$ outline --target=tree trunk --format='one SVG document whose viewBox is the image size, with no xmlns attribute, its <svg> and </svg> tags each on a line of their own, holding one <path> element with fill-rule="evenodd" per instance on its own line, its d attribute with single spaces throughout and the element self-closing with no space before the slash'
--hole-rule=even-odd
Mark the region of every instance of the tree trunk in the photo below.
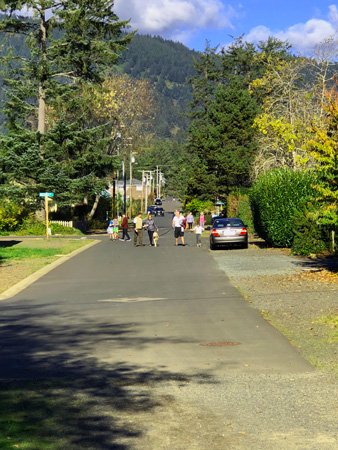
<svg viewBox="0 0 338 450">
<path fill-rule="evenodd" d="M 42 55 L 41 63 L 42 67 L 41 74 L 39 82 L 38 103 L 38 132 L 41 134 L 45 134 L 46 124 L 46 98 L 45 87 L 46 73 L 45 75 L 47 56 L 47 24 L 46 20 L 45 11 L 43 7 L 40 11 L 40 47 Z"/>
<path fill-rule="evenodd" d="M 87 220 L 91 220 L 93 217 L 97 209 L 99 202 L 100 198 L 100 194 L 96 194 L 95 200 L 91 210 L 87 216 Z"/>
<path fill-rule="evenodd" d="M 45 92 L 41 84 L 39 87 L 38 109 L 38 132 L 41 134 L 45 134 L 45 125 L 46 111 Z"/>
</svg>

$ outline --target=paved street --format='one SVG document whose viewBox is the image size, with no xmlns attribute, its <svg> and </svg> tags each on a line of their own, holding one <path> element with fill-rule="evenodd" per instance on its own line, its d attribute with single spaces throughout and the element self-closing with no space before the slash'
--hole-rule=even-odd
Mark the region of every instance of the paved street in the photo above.
<svg viewBox="0 0 338 450">
<path fill-rule="evenodd" d="M 318 375 L 288 342 L 246 303 L 220 270 L 204 242 L 204 249 L 195 248 L 193 234 L 187 236 L 188 247 L 175 247 L 169 215 L 163 218 L 157 218 L 160 226 L 160 246 L 155 248 L 147 246 L 135 248 L 131 242 L 112 242 L 102 235 L 99 243 L 57 268 L 12 299 L 0 303 L 0 379 L 21 384 L 31 379 L 38 386 L 57 386 L 55 394 L 58 407 L 50 413 L 55 420 L 62 422 L 71 443 L 67 448 L 118 449 L 162 449 L 295 448 L 334 448 L 333 434 L 323 432 L 328 425 L 325 409 L 327 405 L 321 403 L 319 392 L 311 391 L 317 397 L 315 422 L 304 420 L 307 407 L 302 401 L 310 401 L 306 390 L 299 401 L 300 386 L 309 384 L 318 385 Z M 318 447 L 318 432 L 325 441 L 325 446 Z M 280 439 L 286 445 L 270 447 Z M 308 438 L 309 446 L 295 446 L 305 443 Z M 251 424 L 244 426 L 249 416 Z M 277 403 L 281 407 L 274 413 Z"/>
</svg>

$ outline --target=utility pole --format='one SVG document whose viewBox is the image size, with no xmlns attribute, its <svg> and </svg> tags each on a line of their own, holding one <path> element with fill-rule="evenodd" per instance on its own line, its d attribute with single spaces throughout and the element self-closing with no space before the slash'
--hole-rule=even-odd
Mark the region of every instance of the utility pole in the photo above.
<svg viewBox="0 0 338 450">
<path fill-rule="evenodd" d="M 127 181 L 125 167 L 125 162 L 123 159 L 122 164 L 122 169 L 123 187 L 123 213 L 126 214 L 126 187 Z"/>
<path fill-rule="evenodd" d="M 141 211 L 144 211 L 143 207 L 144 201 L 144 178 L 145 174 L 143 173 L 146 171 L 142 170 L 142 188 L 141 203 Z"/>
<path fill-rule="evenodd" d="M 116 183 L 115 171 L 114 169 L 113 176 L 113 192 L 112 197 L 113 195 L 112 202 L 112 214 L 113 218 L 116 217 Z"/>
<path fill-rule="evenodd" d="M 130 183 L 129 190 L 130 188 L 129 197 L 129 201 L 130 217 L 132 217 L 132 164 L 135 163 L 135 159 L 131 151 L 130 153 Z"/>
<path fill-rule="evenodd" d="M 159 198 L 159 167 L 157 164 L 156 169 L 156 198 Z"/>
</svg>

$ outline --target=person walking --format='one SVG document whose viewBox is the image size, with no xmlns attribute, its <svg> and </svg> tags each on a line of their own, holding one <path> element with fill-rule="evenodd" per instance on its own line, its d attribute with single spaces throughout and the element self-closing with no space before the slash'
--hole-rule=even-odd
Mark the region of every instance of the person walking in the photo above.
<svg viewBox="0 0 338 450">
<path fill-rule="evenodd" d="M 178 245 L 178 240 L 181 239 L 181 242 L 183 246 L 185 246 L 184 237 L 184 231 L 182 231 L 183 227 L 183 217 L 180 213 L 180 211 L 176 210 L 174 216 L 172 220 L 172 226 L 174 230 L 175 244 L 177 247 Z"/>
<path fill-rule="evenodd" d="M 199 220 L 199 224 L 203 229 L 205 226 L 205 217 L 204 212 L 201 212 L 200 215 Z"/>
<path fill-rule="evenodd" d="M 128 232 L 128 218 L 126 214 L 123 214 L 121 224 L 122 232 L 122 236 L 121 240 L 124 241 L 130 241 L 131 239 Z"/>
<path fill-rule="evenodd" d="M 114 217 L 113 222 L 113 239 L 114 241 L 118 240 L 118 236 L 119 228 L 118 218 L 116 217 Z"/>
<path fill-rule="evenodd" d="M 148 214 L 148 216 L 146 220 L 144 225 L 147 230 L 149 239 L 149 244 L 150 246 L 154 246 L 154 232 L 157 231 L 157 227 L 153 218 L 152 214 Z"/>
<path fill-rule="evenodd" d="M 110 240 L 113 240 L 113 220 L 110 220 L 107 228 L 107 232 Z"/>
<path fill-rule="evenodd" d="M 142 214 L 140 211 L 136 217 L 135 216 L 134 223 L 134 246 L 143 246 L 143 225 Z"/>
<path fill-rule="evenodd" d="M 198 225 L 195 226 L 193 230 L 195 232 L 196 240 L 196 245 L 197 247 L 201 247 L 201 237 L 204 230 L 202 226 L 198 224 Z"/>
<path fill-rule="evenodd" d="M 194 217 L 192 213 L 193 212 L 189 212 L 189 215 L 188 213 L 187 218 L 188 230 L 192 230 L 194 222 Z"/>
</svg>

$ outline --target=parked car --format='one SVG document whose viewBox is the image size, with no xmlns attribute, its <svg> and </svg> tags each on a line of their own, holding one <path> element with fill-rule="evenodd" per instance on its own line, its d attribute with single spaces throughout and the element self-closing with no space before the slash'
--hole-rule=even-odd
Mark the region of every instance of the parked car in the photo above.
<svg viewBox="0 0 338 450">
<path fill-rule="evenodd" d="M 248 235 L 247 226 L 243 223 L 241 219 L 237 218 L 231 218 L 215 217 L 212 226 L 210 233 L 210 249 L 215 250 L 217 246 L 233 245 L 237 245 L 243 248 L 248 248 Z"/>
<path fill-rule="evenodd" d="M 160 198 L 156 198 L 154 204 L 157 206 L 161 206 L 162 204 L 162 200 Z"/>
</svg>

